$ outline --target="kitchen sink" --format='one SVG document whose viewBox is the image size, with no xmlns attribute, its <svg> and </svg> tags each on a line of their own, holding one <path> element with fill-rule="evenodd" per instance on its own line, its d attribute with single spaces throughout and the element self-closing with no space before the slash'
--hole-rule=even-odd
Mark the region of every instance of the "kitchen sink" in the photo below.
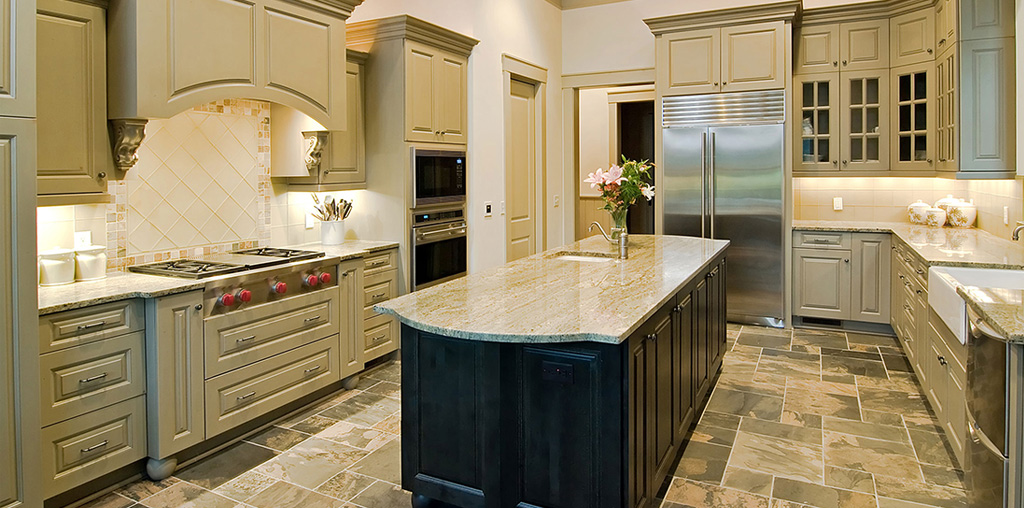
<svg viewBox="0 0 1024 508">
<path fill-rule="evenodd" d="M 935 311 L 962 343 L 966 343 L 967 329 L 966 303 L 957 292 L 958 287 L 968 287 L 1024 290 L 1024 270 L 989 269 L 950 267 L 933 267 L 929 269 L 928 286 L 928 304 Z"/>
<path fill-rule="evenodd" d="M 570 252 L 558 252 L 552 255 L 552 259 L 567 261 L 601 263 L 613 261 L 616 257 L 614 254 L 597 252 Z"/>
</svg>

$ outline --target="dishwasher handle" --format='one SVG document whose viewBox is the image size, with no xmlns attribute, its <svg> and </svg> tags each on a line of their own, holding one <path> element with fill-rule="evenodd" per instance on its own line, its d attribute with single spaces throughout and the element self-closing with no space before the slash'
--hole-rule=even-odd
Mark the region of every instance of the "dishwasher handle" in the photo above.
<svg viewBox="0 0 1024 508">
<path fill-rule="evenodd" d="M 1004 342 L 1008 340 L 1005 336 L 994 329 L 973 309 L 967 305 L 969 332 L 970 337 L 986 337 Z"/>
</svg>

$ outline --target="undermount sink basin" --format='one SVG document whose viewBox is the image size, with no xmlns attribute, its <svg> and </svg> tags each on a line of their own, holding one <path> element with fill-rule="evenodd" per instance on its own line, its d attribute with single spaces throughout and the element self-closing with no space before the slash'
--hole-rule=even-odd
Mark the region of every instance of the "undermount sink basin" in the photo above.
<svg viewBox="0 0 1024 508">
<path fill-rule="evenodd" d="M 928 286 L 928 304 L 936 312 L 962 343 L 966 342 L 967 326 L 966 304 L 963 299 L 957 292 L 958 287 L 998 288 L 1003 289 L 1024 289 L 1024 270 L 989 269 L 950 267 L 933 267 L 929 269 Z"/>
<path fill-rule="evenodd" d="M 553 255 L 552 259 L 567 261 L 598 263 L 610 262 L 614 260 L 615 256 L 611 254 L 595 252 L 558 252 Z"/>
</svg>

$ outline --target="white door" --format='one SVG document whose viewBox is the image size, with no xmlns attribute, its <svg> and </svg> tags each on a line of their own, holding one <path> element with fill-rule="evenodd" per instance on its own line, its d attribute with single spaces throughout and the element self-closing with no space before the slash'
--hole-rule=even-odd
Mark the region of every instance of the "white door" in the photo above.
<svg viewBox="0 0 1024 508">
<path fill-rule="evenodd" d="M 506 252 L 506 261 L 512 261 L 535 253 L 537 249 L 536 220 L 536 140 L 535 86 L 512 79 L 510 89 L 509 105 L 506 138 L 506 201 L 507 205 Z"/>
</svg>

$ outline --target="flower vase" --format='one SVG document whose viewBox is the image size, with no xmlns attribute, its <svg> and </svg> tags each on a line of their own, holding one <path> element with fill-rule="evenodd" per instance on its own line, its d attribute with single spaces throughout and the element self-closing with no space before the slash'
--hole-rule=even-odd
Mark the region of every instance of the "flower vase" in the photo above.
<svg viewBox="0 0 1024 508">
<path fill-rule="evenodd" d="M 628 208 L 621 208 L 611 211 L 610 213 L 613 223 L 610 233 L 612 243 L 617 243 L 618 239 L 620 235 L 627 232 L 627 218 Z"/>
</svg>

